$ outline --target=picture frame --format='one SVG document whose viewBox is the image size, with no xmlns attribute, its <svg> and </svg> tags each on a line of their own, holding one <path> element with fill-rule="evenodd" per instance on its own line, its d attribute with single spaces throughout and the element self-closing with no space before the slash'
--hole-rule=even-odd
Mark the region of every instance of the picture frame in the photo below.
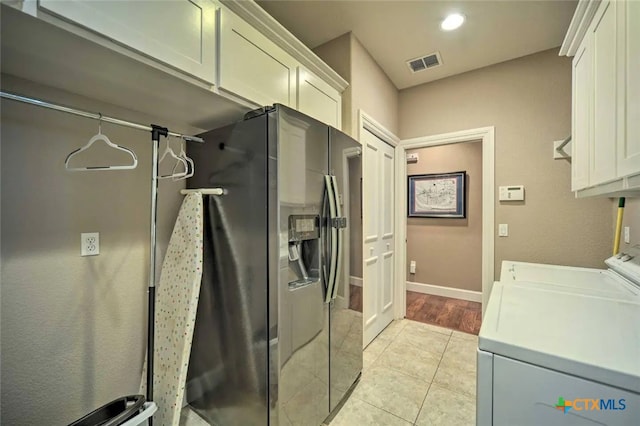
<svg viewBox="0 0 640 426">
<path fill-rule="evenodd" d="M 466 171 L 460 171 L 456 172 L 431 174 L 412 175 L 408 176 L 408 217 L 437 218 L 444 218 L 461 219 L 466 218 Z"/>
</svg>

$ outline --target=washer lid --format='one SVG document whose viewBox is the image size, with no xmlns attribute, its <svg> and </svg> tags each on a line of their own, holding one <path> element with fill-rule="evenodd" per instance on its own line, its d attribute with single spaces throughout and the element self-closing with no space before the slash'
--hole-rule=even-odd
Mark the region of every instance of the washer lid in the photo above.
<svg viewBox="0 0 640 426">
<path fill-rule="evenodd" d="M 545 284 L 530 282 L 518 282 L 504 283 L 496 282 L 493 287 L 479 335 L 479 349 L 518 360 L 640 393 L 640 301 L 618 300 L 576 293 L 550 290 Z"/>
<path fill-rule="evenodd" d="M 615 256 L 609 257 L 605 262 L 609 267 L 612 270 L 616 272 L 635 284 L 636 286 L 640 287 L 640 244 L 637 244 Z"/>
<path fill-rule="evenodd" d="M 504 283 L 508 282 L 521 281 L 541 283 L 539 287 L 566 292 L 581 293 L 610 298 L 626 300 L 640 300 L 640 287 L 610 270 L 596 269 L 510 261 L 504 260 L 502 266 L 500 281 Z"/>
</svg>

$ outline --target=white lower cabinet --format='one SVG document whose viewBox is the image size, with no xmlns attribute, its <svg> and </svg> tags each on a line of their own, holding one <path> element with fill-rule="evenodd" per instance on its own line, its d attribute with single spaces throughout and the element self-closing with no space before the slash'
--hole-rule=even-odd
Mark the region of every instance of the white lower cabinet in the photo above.
<svg viewBox="0 0 640 426">
<path fill-rule="evenodd" d="M 95 32 L 208 83 L 214 84 L 215 79 L 216 37 L 216 4 L 209 0 L 149 1 L 124 1 L 38 0 L 40 9 Z"/>
<path fill-rule="evenodd" d="M 219 72 L 219 88 L 261 105 L 270 105 L 276 103 L 294 107 L 296 85 L 295 81 L 297 62 L 283 50 L 257 30 L 224 7 L 221 11 L 220 33 Z"/>
<path fill-rule="evenodd" d="M 297 101 L 296 108 L 300 111 L 325 123 L 339 129 L 341 128 L 341 97 L 340 93 L 325 82 L 313 74 L 302 66 L 297 66 Z"/>
</svg>

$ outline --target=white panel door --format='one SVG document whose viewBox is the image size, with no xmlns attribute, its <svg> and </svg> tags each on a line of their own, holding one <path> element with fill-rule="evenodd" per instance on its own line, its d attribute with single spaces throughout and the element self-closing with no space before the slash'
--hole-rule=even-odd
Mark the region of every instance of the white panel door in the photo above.
<svg viewBox="0 0 640 426">
<path fill-rule="evenodd" d="M 80 25 L 124 45 L 212 84 L 215 78 L 216 24 L 216 4 L 208 0 L 154 1 L 79 1 L 39 0 L 39 7 L 49 12 Z"/>
<path fill-rule="evenodd" d="M 394 217 L 395 196 L 394 191 L 394 149 L 390 146 L 368 131 L 364 131 L 362 142 L 364 150 L 363 173 L 363 236 L 364 240 L 363 261 L 363 306 L 364 328 L 364 346 L 368 345 L 393 319 L 394 299 Z"/>
</svg>

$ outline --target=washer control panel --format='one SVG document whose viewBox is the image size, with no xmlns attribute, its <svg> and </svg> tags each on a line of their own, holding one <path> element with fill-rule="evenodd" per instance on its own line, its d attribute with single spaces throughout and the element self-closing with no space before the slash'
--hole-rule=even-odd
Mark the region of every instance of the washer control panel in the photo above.
<svg viewBox="0 0 640 426">
<path fill-rule="evenodd" d="M 617 254 L 617 255 L 611 257 L 604 262 L 610 267 L 609 268 L 628 279 L 640 287 L 640 244 L 637 244 L 626 250 Z"/>
</svg>

